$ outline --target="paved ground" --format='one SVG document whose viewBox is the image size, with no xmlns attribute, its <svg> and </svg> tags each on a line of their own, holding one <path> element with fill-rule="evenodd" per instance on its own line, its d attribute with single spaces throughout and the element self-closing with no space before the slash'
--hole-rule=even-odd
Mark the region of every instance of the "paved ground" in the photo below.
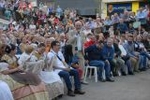
<svg viewBox="0 0 150 100">
<path fill-rule="evenodd" d="M 86 94 L 81 96 L 79 95 L 74 96 L 76 97 L 71 97 L 65 96 L 61 99 L 59 100 L 150 100 L 150 70 L 149 70 L 145 72 L 137 73 L 136 75 L 132 76 L 123 76 L 115 78 L 116 81 L 114 83 L 104 82 L 106 83 L 99 82 L 95 83 L 93 79 L 89 80 L 89 85 L 85 86 L 84 84 L 83 88 L 86 92 Z"/>
</svg>

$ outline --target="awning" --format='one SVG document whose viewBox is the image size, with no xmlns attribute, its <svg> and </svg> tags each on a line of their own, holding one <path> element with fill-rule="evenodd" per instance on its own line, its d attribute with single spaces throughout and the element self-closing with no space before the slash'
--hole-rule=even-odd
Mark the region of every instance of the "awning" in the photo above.
<svg viewBox="0 0 150 100">
<path fill-rule="evenodd" d="M 144 1 L 142 0 L 102 0 L 102 2 L 106 3 L 119 2 L 126 2 L 139 1 Z"/>
</svg>

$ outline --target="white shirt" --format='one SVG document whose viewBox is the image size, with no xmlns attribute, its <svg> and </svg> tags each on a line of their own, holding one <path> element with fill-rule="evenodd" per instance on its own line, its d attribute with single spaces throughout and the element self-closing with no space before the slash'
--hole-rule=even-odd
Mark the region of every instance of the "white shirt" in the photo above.
<svg viewBox="0 0 150 100">
<path fill-rule="evenodd" d="M 82 44 L 81 37 L 78 33 L 77 40 L 77 47 L 80 52 L 82 49 Z"/>
<path fill-rule="evenodd" d="M 8 85 L 4 82 L 0 80 L 0 99 L 3 100 L 14 100 L 11 92 Z"/>
<path fill-rule="evenodd" d="M 29 28 L 32 29 L 36 29 L 36 25 L 31 25 L 33 24 L 29 25 Z"/>
<path fill-rule="evenodd" d="M 121 50 L 121 55 L 126 56 L 127 54 L 126 50 L 124 49 L 123 45 L 119 45 L 119 49 Z"/>
<path fill-rule="evenodd" d="M 53 58 L 54 56 L 56 59 L 55 61 L 54 59 L 53 66 L 62 68 L 66 68 L 66 66 L 64 66 L 63 62 L 61 62 L 66 60 L 64 60 L 64 58 L 63 54 L 62 54 L 60 50 L 58 53 L 57 55 L 56 53 L 56 52 L 52 50 L 48 53 L 47 58 L 48 56 L 48 62 L 50 62 Z M 59 69 L 55 69 L 55 72 L 58 73 L 63 70 Z M 61 60 L 59 60 L 57 56 L 58 55 L 60 59 L 62 59 L 62 61 Z"/>
</svg>

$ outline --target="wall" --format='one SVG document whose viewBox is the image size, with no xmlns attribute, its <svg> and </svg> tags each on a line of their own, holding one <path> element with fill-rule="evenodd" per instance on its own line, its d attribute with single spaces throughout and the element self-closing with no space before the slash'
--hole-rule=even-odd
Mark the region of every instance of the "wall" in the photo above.
<svg viewBox="0 0 150 100">
<path fill-rule="evenodd" d="M 139 2 L 137 1 L 133 2 L 132 3 L 132 11 L 136 13 L 139 8 Z"/>
<path fill-rule="evenodd" d="M 97 1 L 98 0 L 56 0 L 56 5 L 61 5 L 59 6 L 65 9 L 68 8 L 73 8 L 78 10 L 81 15 L 95 15 L 96 13 L 96 9 L 98 9 L 99 5 Z"/>
<path fill-rule="evenodd" d="M 96 15 L 96 12 L 99 7 L 99 3 L 97 2 L 100 0 L 38 0 L 38 2 L 43 2 L 47 4 L 50 4 L 51 2 L 55 2 L 55 8 L 57 5 L 61 5 L 59 6 L 64 9 L 69 8 L 77 9 L 79 13 L 79 14 L 84 15 Z"/>
</svg>

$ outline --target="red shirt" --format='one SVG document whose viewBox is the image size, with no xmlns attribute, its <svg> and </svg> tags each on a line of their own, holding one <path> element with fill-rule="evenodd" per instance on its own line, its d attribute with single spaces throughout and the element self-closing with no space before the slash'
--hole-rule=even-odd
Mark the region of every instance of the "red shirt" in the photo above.
<svg viewBox="0 0 150 100">
<path fill-rule="evenodd" d="M 24 2 L 20 2 L 19 5 L 19 9 L 25 9 L 27 6 L 28 5 Z"/>
<path fill-rule="evenodd" d="M 88 40 L 90 41 L 86 41 L 84 44 L 84 48 L 86 48 L 94 44 L 96 42 L 92 40 Z"/>
<path fill-rule="evenodd" d="M 149 19 L 150 17 L 150 12 L 149 10 L 148 17 Z"/>
<path fill-rule="evenodd" d="M 59 23 L 59 19 L 57 18 L 56 19 L 55 17 L 54 22 L 56 25 Z"/>
</svg>

